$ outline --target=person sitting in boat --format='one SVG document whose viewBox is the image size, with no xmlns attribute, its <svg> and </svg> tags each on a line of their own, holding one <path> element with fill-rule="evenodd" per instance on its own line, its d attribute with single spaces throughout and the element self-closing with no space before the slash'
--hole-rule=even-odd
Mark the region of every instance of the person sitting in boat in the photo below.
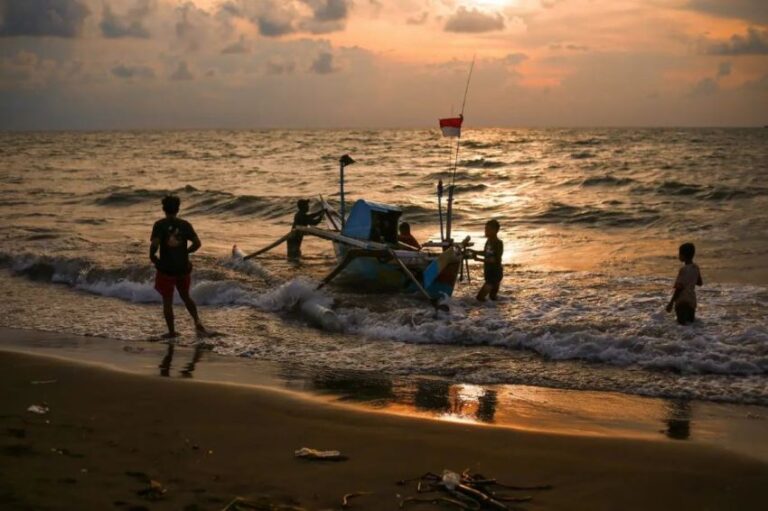
<svg viewBox="0 0 768 511">
<path fill-rule="evenodd" d="M 299 226 L 311 226 L 319 224 L 322 219 L 324 212 L 323 210 L 309 214 L 309 207 L 310 201 L 307 199 L 301 199 L 297 201 L 297 209 L 292 226 L 293 229 Z M 297 232 L 287 240 L 288 259 L 293 260 L 298 260 L 301 256 L 301 245 L 303 238 L 303 233 Z"/>
<path fill-rule="evenodd" d="M 411 233 L 410 224 L 406 222 L 402 222 L 399 227 L 399 231 L 398 242 L 405 245 L 409 248 L 416 250 L 421 250 L 421 245 Z"/>
</svg>

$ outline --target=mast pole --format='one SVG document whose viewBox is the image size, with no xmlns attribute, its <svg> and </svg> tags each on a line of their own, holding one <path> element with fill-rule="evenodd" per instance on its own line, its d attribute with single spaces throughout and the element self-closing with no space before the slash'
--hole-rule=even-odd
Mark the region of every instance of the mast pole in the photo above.
<svg viewBox="0 0 768 511">
<path fill-rule="evenodd" d="M 446 239 L 450 241 L 451 239 L 452 221 L 452 206 L 455 187 L 455 178 L 457 169 L 460 144 L 461 130 L 459 130 L 459 134 L 457 138 L 456 150 L 453 165 L 451 183 L 448 188 L 448 197 L 446 221 Z M 473 57 L 465 87 L 460 116 L 463 124 L 463 115 L 466 104 L 469 86 L 471 79 L 476 57 L 474 54 Z"/>
</svg>

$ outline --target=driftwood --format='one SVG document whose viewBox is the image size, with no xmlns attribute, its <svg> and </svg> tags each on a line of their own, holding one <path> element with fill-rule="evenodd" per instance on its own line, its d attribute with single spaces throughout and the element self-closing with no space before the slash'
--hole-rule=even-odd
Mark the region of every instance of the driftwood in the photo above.
<svg viewBox="0 0 768 511">
<path fill-rule="evenodd" d="M 546 490 L 551 489 L 552 485 L 545 485 L 523 486 L 500 483 L 494 478 L 488 478 L 479 474 L 471 474 L 468 469 L 460 474 L 445 469 L 442 476 L 431 472 L 426 473 L 419 477 L 401 480 L 396 483 L 403 486 L 416 481 L 416 494 L 424 494 L 440 492 L 442 495 L 431 497 L 408 496 L 400 500 L 400 509 L 409 504 L 429 503 L 434 504 L 444 503 L 463 510 L 472 511 L 509 511 L 513 509 L 509 507 L 507 503 L 522 503 L 532 501 L 532 496 L 514 496 L 498 493 L 495 488 L 501 488 L 512 491 L 527 490 Z"/>
</svg>

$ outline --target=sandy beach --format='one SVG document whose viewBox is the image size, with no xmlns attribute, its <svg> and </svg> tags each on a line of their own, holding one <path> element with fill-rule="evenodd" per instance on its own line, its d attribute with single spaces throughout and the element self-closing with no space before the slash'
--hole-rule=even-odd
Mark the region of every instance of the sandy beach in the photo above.
<svg viewBox="0 0 768 511">
<path fill-rule="evenodd" d="M 534 497 L 530 503 L 516 504 L 519 509 L 613 510 L 618 509 L 762 509 L 768 477 L 767 463 L 699 444 L 600 437 L 558 435 L 505 428 L 450 423 L 371 412 L 331 404 L 296 393 L 242 385 L 208 383 L 131 374 L 46 356 L 0 352 L 1 421 L 0 507 L 8 509 L 222 509 L 237 496 L 268 509 L 340 509 L 344 494 L 367 492 L 350 500 L 350 509 L 397 510 L 401 498 L 416 494 L 415 483 L 396 485 L 398 481 L 445 469 L 474 471 L 513 485 L 552 484 L 552 490 L 513 492 Z M 303 447 L 340 450 L 349 459 L 341 462 L 320 462 L 295 459 L 294 450 Z M 49 412 L 41 415 L 27 410 L 31 404 L 47 405 Z M 408 504 L 419 509 L 450 509 L 449 505 Z"/>
</svg>

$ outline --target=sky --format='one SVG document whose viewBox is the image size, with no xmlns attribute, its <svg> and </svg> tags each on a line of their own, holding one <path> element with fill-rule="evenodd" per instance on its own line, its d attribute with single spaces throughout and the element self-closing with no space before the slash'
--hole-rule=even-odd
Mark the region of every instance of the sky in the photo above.
<svg viewBox="0 0 768 511">
<path fill-rule="evenodd" d="M 435 127 L 437 118 L 459 113 L 471 62 L 475 62 L 465 110 L 466 127 L 631 126 L 768 126 L 768 0 L 133 0 L 0 0 L 0 130 L 234 128 L 404 128 Z"/>
</svg>

